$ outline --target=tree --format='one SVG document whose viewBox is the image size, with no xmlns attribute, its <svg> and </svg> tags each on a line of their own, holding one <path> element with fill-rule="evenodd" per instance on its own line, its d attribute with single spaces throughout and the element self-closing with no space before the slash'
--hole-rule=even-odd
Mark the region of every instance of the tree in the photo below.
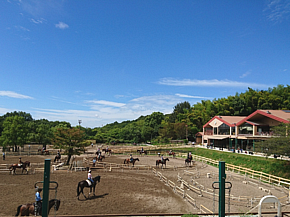
<svg viewBox="0 0 290 217">
<path fill-rule="evenodd" d="M 273 136 L 269 139 L 267 140 L 261 141 L 255 144 L 255 149 L 261 152 L 266 154 L 268 156 L 272 154 L 290 156 L 290 149 L 289 145 L 290 141 L 290 123 L 281 123 L 281 124 L 272 128 L 273 132 Z"/>
<path fill-rule="evenodd" d="M 36 143 L 41 144 L 44 146 L 50 144 L 51 140 L 51 139 L 53 136 L 53 135 L 49 121 L 44 119 L 40 119 L 42 120 L 37 120 L 28 122 L 28 128 L 29 132 L 27 137 L 29 142 L 33 142 Z"/>
<path fill-rule="evenodd" d="M 18 146 L 23 147 L 26 141 L 27 130 L 27 126 L 25 122 L 25 118 L 20 116 L 10 116 L 12 117 L 7 117 L 3 122 L 3 129 L 2 134 L 0 138 L 0 143 L 4 148 L 9 147 L 14 147 L 15 152 L 16 151 L 18 150 Z"/>
<path fill-rule="evenodd" d="M 90 145 L 89 142 L 85 141 L 85 133 L 84 131 L 79 129 L 80 128 L 73 127 L 75 128 L 59 128 L 54 131 L 54 136 L 52 140 L 52 144 L 54 148 L 58 149 L 62 149 L 64 150 L 64 154 L 68 155 L 68 159 L 66 163 L 68 165 L 70 161 L 72 155 L 79 155 L 84 152 L 84 148 L 89 145 Z"/>
</svg>

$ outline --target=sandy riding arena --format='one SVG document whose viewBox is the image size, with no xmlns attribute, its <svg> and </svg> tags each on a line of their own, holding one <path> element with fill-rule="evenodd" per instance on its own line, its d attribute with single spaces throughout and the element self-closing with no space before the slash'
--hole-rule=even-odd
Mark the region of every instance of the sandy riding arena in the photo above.
<svg viewBox="0 0 290 217">
<path fill-rule="evenodd" d="M 124 160 L 130 155 L 106 155 L 104 159 L 92 169 L 92 177 L 100 175 L 101 179 L 96 188 L 95 197 L 92 193 L 87 200 L 82 194 L 77 200 L 77 186 L 79 182 L 87 178 L 87 172 L 81 169 L 90 166 L 94 155 L 78 156 L 75 160 L 75 169 L 67 170 L 52 170 L 49 180 L 58 182 L 59 186 L 57 191 L 50 190 L 50 199 L 56 198 L 61 200 L 60 209 L 56 212 L 56 216 L 65 215 L 123 214 L 140 214 L 151 213 L 186 214 L 191 213 L 218 212 L 218 195 L 218 189 L 214 190 L 212 186 L 213 182 L 218 181 L 218 169 L 196 161 L 193 166 L 186 167 L 183 159 L 169 157 L 165 167 L 156 168 L 156 160 L 161 159 L 157 156 L 141 156 L 134 153 L 134 158 L 139 158 L 134 167 L 132 165 L 122 166 Z M 43 165 L 44 159 L 51 158 L 52 163 L 55 156 L 42 156 L 22 156 L 22 161 L 30 161 L 32 165 L 28 174 L 21 174 L 21 170 L 17 169 L 14 175 L 4 170 L 0 171 L 0 189 L 1 195 L 0 202 L 5 208 L 0 210 L 0 216 L 15 216 L 17 207 L 22 204 L 34 202 L 34 183 L 43 180 Z M 255 180 L 227 171 L 227 181 L 232 183 L 231 189 L 226 189 L 226 213 L 229 209 L 228 204 L 230 202 L 230 212 L 247 212 L 256 206 L 261 198 L 266 195 L 275 195 L 282 204 L 282 211 L 290 210 L 287 205 L 289 192 L 285 189 L 279 187 L 261 183 Z M 17 163 L 19 157 L 8 156 L 5 161 L 0 160 L 1 165 Z M 277 211 L 270 205 L 263 207 L 263 211 Z M 84 192 L 87 197 L 90 190 L 87 187 Z M 53 208 L 49 215 L 55 215 Z M 253 212 L 257 212 L 256 208 Z"/>
</svg>

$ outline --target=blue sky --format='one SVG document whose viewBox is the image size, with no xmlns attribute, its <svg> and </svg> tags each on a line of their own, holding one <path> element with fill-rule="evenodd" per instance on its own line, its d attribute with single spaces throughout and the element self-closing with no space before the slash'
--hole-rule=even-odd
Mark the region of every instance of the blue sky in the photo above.
<svg viewBox="0 0 290 217">
<path fill-rule="evenodd" d="M 46 0 L 2 0 L 0 6 L 0 115 L 15 111 L 23 111 L 31 114 L 34 119 L 47 119 L 51 121 L 68 121 L 75 127 L 80 119 L 84 127 L 99 127 L 117 121 L 133 120 L 143 115 L 148 115 L 154 112 L 171 113 L 177 103 L 188 101 L 192 105 L 203 100 L 225 97 L 246 91 L 248 87 L 258 90 L 266 90 L 279 84 L 287 85 L 290 78 L 290 0 L 280 0 L 265 1 L 239 0 L 181 0 L 89 0 Z"/>
</svg>

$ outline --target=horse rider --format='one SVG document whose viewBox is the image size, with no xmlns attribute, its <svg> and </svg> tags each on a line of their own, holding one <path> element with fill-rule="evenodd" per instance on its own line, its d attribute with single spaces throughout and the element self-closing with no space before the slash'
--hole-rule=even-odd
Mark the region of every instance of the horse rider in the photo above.
<svg viewBox="0 0 290 217">
<path fill-rule="evenodd" d="M 141 153 L 145 152 L 144 151 L 143 147 L 141 147 Z"/>
<path fill-rule="evenodd" d="M 89 170 L 88 173 L 88 180 L 91 181 L 92 185 L 94 182 L 92 178 L 91 171 L 91 170 Z"/>
<path fill-rule="evenodd" d="M 38 187 L 37 186 L 35 190 L 36 192 L 35 196 L 36 206 L 36 211 L 37 215 L 42 214 L 40 213 L 39 213 L 42 207 L 42 199 L 40 195 L 41 189 Z"/>
<path fill-rule="evenodd" d="M 163 163 L 164 162 L 164 158 L 162 154 L 161 156 L 161 162 Z"/>
<path fill-rule="evenodd" d="M 58 149 L 57 156 L 58 157 L 59 157 L 60 159 L 61 155 L 59 151 Z"/>
<path fill-rule="evenodd" d="M 23 162 L 21 160 L 21 156 L 19 159 L 18 166 L 22 166 Z"/>
<path fill-rule="evenodd" d="M 101 154 L 100 148 L 98 148 L 97 152 L 98 156 L 100 152 Z"/>
<path fill-rule="evenodd" d="M 130 156 L 130 162 L 133 162 L 133 157 L 131 153 Z"/>
<path fill-rule="evenodd" d="M 172 154 L 172 150 L 171 151 L 170 149 L 169 154 Z"/>
<path fill-rule="evenodd" d="M 109 148 L 107 145 L 106 150 L 107 153 L 109 149 Z"/>
<path fill-rule="evenodd" d="M 98 155 L 98 160 L 102 159 L 101 158 L 101 152 L 99 152 Z"/>
</svg>

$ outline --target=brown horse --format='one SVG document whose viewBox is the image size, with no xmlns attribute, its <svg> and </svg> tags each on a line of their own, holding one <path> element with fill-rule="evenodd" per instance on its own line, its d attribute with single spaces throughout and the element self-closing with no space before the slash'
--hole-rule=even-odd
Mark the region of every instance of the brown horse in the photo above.
<svg viewBox="0 0 290 217">
<path fill-rule="evenodd" d="M 103 149 L 101 150 L 105 152 L 105 154 L 111 155 L 111 149 Z"/>
<path fill-rule="evenodd" d="M 165 158 L 167 159 L 162 160 L 164 161 L 160 160 L 156 160 L 156 168 L 158 166 L 159 169 L 159 164 L 162 164 L 161 167 L 162 169 L 163 167 L 163 163 L 164 164 L 166 169 L 166 161 L 169 161 L 169 158 Z"/>
<path fill-rule="evenodd" d="M 124 164 L 128 164 L 132 163 L 133 164 L 133 168 L 136 161 L 139 161 L 139 158 L 133 158 L 132 162 L 130 159 L 126 159 L 124 160 Z"/>
<path fill-rule="evenodd" d="M 18 216 L 20 213 L 20 216 L 29 216 L 29 214 L 35 215 L 35 210 L 34 203 L 27 203 L 29 204 L 24 204 L 17 207 L 17 212 L 15 216 Z M 50 210 L 54 205 L 54 209 L 57 211 L 59 208 L 60 204 L 60 200 L 54 199 L 53 199 L 49 201 L 48 214 Z M 42 213 L 42 210 L 40 209 L 39 213 Z"/>
<path fill-rule="evenodd" d="M 49 155 L 50 154 L 48 150 L 38 149 L 38 153 L 39 151 L 41 155 Z"/>
<path fill-rule="evenodd" d="M 143 155 L 147 155 L 147 151 L 145 150 L 141 151 L 143 150 L 137 150 L 137 153 L 141 154 L 139 155 L 145 154 Z"/>
<path fill-rule="evenodd" d="M 21 164 L 22 165 L 17 164 L 13 164 L 9 167 L 10 173 L 13 172 L 11 173 L 16 174 L 16 168 L 22 168 L 22 174 L 25 169 L 28 175 L 28 172 L 27 167 L 31 166 L 30 165 L 30 162 L 28 161 L 26 161 Z"/>
<path fill-rule="evenodd" d="M 167 152 L 170 157 L 171 154 L 174 159 L 175 156 L 175 152 L 171 152 L 167 151 Z"/>
</svg>

